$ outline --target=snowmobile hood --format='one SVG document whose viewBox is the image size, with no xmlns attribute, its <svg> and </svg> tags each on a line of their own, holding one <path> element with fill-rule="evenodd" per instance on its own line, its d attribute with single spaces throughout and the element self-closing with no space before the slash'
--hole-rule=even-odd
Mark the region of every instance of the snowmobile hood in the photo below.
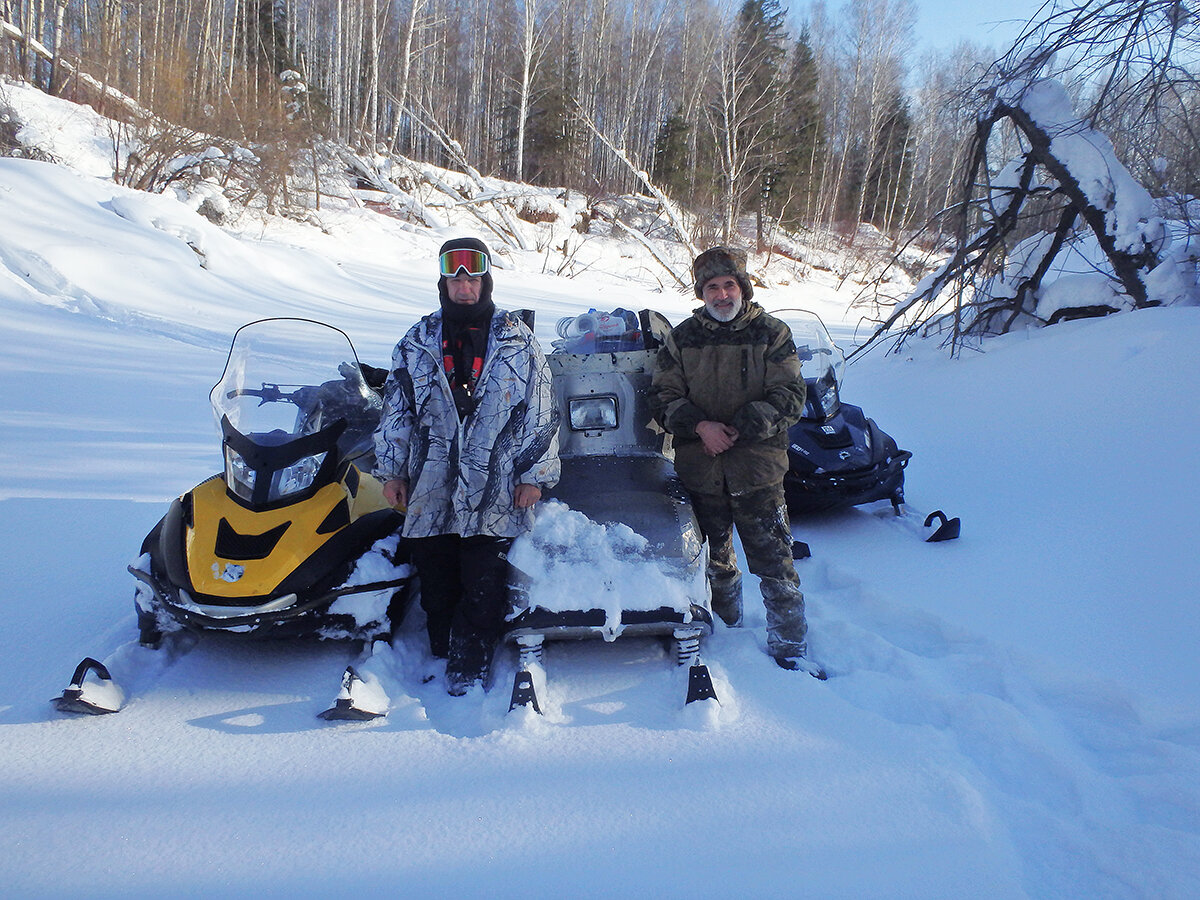
<svg viewBox="0 0 1200 900">
<path fill-rule="evenodd" d="M 197 486 L 190 494 L 190 522 L 184 534 L 188 573 L 195 591 L 208 596 L 226 598 L 257 598 L 275 593 L 289 576 L 309 560 L 315 558 L 335 533 L 370 513 L 388 509 L 378 482 L 350 467 L 342 480 L 324 486 L 306 500 L 273 509 L 253 510 L 231 498 L 222 480 L 215 477 Z"/>
</svg>

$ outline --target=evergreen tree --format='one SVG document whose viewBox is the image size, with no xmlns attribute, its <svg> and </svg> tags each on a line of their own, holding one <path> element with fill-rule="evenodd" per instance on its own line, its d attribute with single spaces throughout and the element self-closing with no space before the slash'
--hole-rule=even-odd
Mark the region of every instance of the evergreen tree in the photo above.
<svg viewBox="0 0 1200 900">
<path fill-rule="evenodd" d="M 777 160 L 778 172 L 767 209 L 792 224 L 811 218 L 813 206 L 821 187 L 820 180 L 824 151 L 823 113 L 818 98 L 819 73 L 816 59 L 810 44 L 809 35 L 806 29 L 796 41 L 792 51 L 790 70 L 780 105 L 775 135 L 778 146 Z"/>
<path fill-rule="evenodd" d="M 653 181 L 670 196 L 680 200 L 690 187 L 688 156 L 688 138 L 691 126 L 685 117 L 681 106 L 677 106 L 673 112 L 660 123 L 655 141 L 651 171 Z"/>
<path fill-rule="evenodd" d="M 242 0 L 244 7 L 242 22 L 246 31 L 243 44 L 247 63 L 261 77 L 270 76 L 272 81 L 283 72 L 296 67 L 287 40 L 287 9 L 283 0 Z"/>
<path fill-rule="evenodd" d="M 901 220 L 908 203 L 912 169 L 910 142 L 912 122 L 907 98 L 897 92 L 891 107 L 891 111 L 880 124 L 875 144 L 876 150 L 866 170 L 863 185 L 863 219 L 885 230 L 889 230 Z"/>
<path fill-rule="evenodd" d="M 540 67 L 534 82 L 533 101 L 530 107 L 525 133 L 524 180 L 530 183 L 551 186 L 561 186 L 573 182 L 581 137 L 579 124 L 573 110 L 571 98 L 577 94 L 572 75 L 576 68 L 573 49 L 568 51 L 566 59 L 556 59 L 551 64 Z"/>
<path fill-rule="evenodd" d="M 784 11 L 777 0 L 746 0 L 739 11 L 735 35 L 738 64 L 745 91 L 744 114 L 738 124 L 738 144 L 745 149 L 747 161 L 745 185 L 755 193 L 749 199 L 755 207 L 757 240 L 760 251 L 764 243 L 764 214 L 768 209 L 776 207 L 783 165 L 784 137 L 776 122 L 782 90 L 781 73 L 786 59 L 784 20 Z"/>
</svg>

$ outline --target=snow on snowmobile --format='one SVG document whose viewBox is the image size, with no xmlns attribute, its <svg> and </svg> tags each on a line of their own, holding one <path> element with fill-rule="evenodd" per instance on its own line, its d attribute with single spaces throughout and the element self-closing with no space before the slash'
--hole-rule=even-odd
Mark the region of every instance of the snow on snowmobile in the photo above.
<svg viewBox="0 0 1200 900">
<path fill-rule="evenodd" d="M 412 576 L 398 536 L 403 514 L 387 505 L 380 483 L 370 474 L 374 432 L 383 406 L 378 391 L 387 372 L 360 366 L 348 336 L 334 327 L 304 319 L 268 319 L 244 325 L 235 333 L 223 376 L 209 396 L 222 434 L 224 469 L 177 498 L 143 542 L 140 557 L 128 568 L 137 580 L 135 599 L 140 645 L 153 648 L 183 634 L 218 633 L 250 638 L 313 636 L 321 638 L 370 641 L 388 634 L 409 605 Z M 118 711 L 123 700 L 107 666 L 89 657 L 79 665 L 66 692 L 53 702 L 61 711 L 99 714 Z"/>
<path fill-rule="evenodd" d="M 807 398 L 802 419 L 789 430 L 789 469 L 784 480 L 785 498 L 790 513 L 797 516 L 889 500 L 896 514 L 903 515 L 904 491 L 904 470 L 912 456 L 858 407 L 841 401 L 840 392 L 846 360 L 818 316 L 806 310 L 786 309 L 770 313 L 790 326 L 806 382 Z M 937 510 L 924 519 L 924 528 L 937 527 L 925 539 L 931 542 L 950 540 L 960 535 L 960 521 Z"/>
<path fill-rule="evenodd" d="M 712 632 L 706 549 L 689 500 L 673 467 L 668 436 L 652 424 L 649 402 L 651 376 L 656 352 L 671 325 L 656 311 L 610 313 L 590 313 L 560 321 L 555 350 L 547 356 L 561 417 L 560 438 L 561 479 L 540 505 L 533 531 L 516 542 L 509 556 L 514 571 L 505 636 L 520 652 L 510 708 L 529 707 L 541 713 L 533 673 L 542 673 L 542 649 L 546 640 L 659 636 L 672 642 L 676 664 L 688 667 L 687 703 L 716 697 L 709 671 L 699 658 L 701 639 Z"/>
</svg>

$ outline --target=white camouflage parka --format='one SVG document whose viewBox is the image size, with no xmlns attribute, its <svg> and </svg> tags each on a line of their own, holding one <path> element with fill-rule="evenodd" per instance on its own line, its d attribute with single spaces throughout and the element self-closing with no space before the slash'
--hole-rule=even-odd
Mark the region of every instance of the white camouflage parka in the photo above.
<svg viewBox="0 0 1200 900">
<path fill-rule="evenodd" d="M 514 314 L 497 309 L 491 320 L 488 348 L 475 391 L 478 404 L 472 415 L 460 421 L 442 361 L 442 311 L 432 313 L 415 324 L 394 349 L 391 372 L 385 386 L 383 417 L 375 436 L 377 462 L 374 474 L 382 480 L 405 479 L 410 487 L 403 535 L 408 538 L 448 534 L 517 537 L 532 526 L 532 510 L 514 507 L 514 490 L 520 482 L 547 489 L 556 485 L 561 470 L 558 455 L 558 417 L 548 364 L 531 331 Z"/>
</svg>

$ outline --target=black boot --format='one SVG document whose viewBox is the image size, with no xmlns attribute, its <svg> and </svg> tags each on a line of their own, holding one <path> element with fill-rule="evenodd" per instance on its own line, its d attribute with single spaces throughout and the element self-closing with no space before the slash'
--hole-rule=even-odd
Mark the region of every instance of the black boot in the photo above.
<svg viewBox="0 0 1200 900">
<path fill-rule="evenodd" d="M 463 696 L 477 684 L 486 688 L 495 642 L 480 632 L 451 634 L 445 679 L 447 692 L 453 696 Z"/>
<path fill-rule="evenodd" d="M 712 597 L 712 611 L 730 628 L 742 627 L 743 616 L 742 580 L 740 574 L 736 573 L 732 577 L 718 578 L 710 578 L 710 585 Z"/>
<path fill-rule="evenodd" d="M 792 671 L 802 671 L 821 681 L 827 680 L 828 675 L 822 666 L 809 658 L 806 644 L 800 648 L 798 653 L 792 656 L 772 656 L 777 665 L 784 669 Z"/>
</svg>

